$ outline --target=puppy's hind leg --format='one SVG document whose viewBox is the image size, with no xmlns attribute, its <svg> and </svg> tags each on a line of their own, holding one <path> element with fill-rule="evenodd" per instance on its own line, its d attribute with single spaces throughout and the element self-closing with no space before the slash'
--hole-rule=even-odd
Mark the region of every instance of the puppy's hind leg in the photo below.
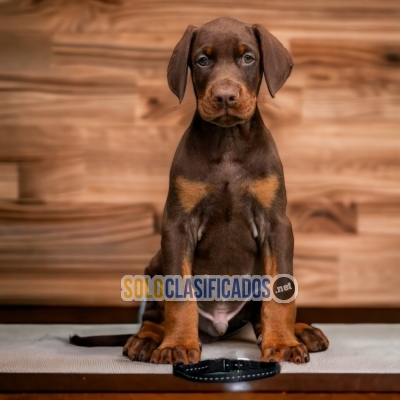
<svg viewBox="0 0 400 400">
<path fill-rule="evenodd" d="M 155 349 L 157 349 L 161 343 L 164 337 L 164 308 L 162 302 L 152 301 L 147 301 L 145 310 L 142 317 L 143 322 L 139 332 L 130 337 L 125 344 L 123 350 L 123 354 L 133 361 L 149 361 Z M 159 251 L 152 259 L 144 274 L 153 277 L 153 275 L 163 275 L 163 269 L 161 251 Z"/>
</svg>

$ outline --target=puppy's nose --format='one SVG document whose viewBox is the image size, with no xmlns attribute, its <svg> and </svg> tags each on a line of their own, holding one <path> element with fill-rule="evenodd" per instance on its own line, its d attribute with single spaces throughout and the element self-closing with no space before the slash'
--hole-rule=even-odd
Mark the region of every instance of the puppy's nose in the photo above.
<svg viewBox="0 0 400 400">
<path fill-rule="evenodd" d="M 239 96 L 239 91 L 237 88 L 229 86 L 221 86 L 214 88 L 212 92 L 213 99 L 220 108 L 228 108 L 232 107 L 237 103 Z"/>
</svg>

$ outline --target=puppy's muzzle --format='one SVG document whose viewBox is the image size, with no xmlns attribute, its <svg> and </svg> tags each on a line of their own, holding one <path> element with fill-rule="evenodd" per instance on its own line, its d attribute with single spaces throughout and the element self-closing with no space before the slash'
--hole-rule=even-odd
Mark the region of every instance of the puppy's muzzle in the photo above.
<svg viewBox="0 0 400 400">
<path fill-rule="evenodd" d="M 242 123 L 251 118 L 256 106 L 256 96 L 250 93 L 242 83 L 229 79 L 221 79 L 211 83 L 206 90 L 205 95 L 199 98 L 198 107 L 201 117 L 205 120 L 223 127 L 230 127 Z"/>
</svg>

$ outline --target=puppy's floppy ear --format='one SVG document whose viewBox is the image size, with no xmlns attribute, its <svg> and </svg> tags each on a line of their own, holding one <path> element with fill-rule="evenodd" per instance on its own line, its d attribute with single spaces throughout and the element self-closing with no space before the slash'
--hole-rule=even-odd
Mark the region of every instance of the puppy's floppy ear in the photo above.
<svg viewBox="0 0 400 400">
<path fill-rule="evenodd" d="M 183 99 L 185 92 L 187 79 L 188 59 L 190 55 L 190 50 L 193 34 L 196 28 L 193 26 L 188 26 L 183 36 L 176 46 L 173 52 L 168 66 L 167 75 L 168 83 L 169 87 L 174 94 L 179 98 L 179 102 L 181 103 Z"/>
<path fill-rule="evenodd" d="M 265 29 L 263 26 L 257 24 L 252 26 L 252 28 L 258 40 L 263 64 L 264 75 L 271 96 L 275 97 L 276 92 L 281 88 L 289 76 L 293 66 L 293 62 L 288 52 L 278 40 L 278 39 Z"/>
</svg>

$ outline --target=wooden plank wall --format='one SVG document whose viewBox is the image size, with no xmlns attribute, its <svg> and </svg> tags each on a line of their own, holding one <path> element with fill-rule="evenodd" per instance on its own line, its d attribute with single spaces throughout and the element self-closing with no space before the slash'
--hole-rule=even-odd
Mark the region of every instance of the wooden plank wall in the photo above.
<svg viewBox="0 0 400 400">
<path fill-rule="evenodd" d="M 60 254 L 56 245 L 28 235 L 29 229 L 22 216 L 27 205 L 18 205 L 19 217 L 11 211 L 18 195 L 26 200 L 38 197 L 47 204 L 65 204 L 87 211 L 85 204 L 110 203 L 111 209 L 121 203 L 129 205 L 137 203 L 150 203 L 160 217 L 168 185 L 168 171 L 177 143 L 190 121 L 194 108 L 193 94 L 190 89 L 181 107 L 166 83 L 166 67 L 173 48 L 189 23 L 198 26 L 218 16 L 229 16 L 251 23 L 261 23 L 280 39 L 292 54 L 295 64 L 293 74 L 275 99 L 271 100 L 263 83 L 259 104 L 266 123 L 275 137 L 285 170 L 289 204 L 288 211 L 295 230 L 295 272 L 300 285 L 299 305 L 312 306 L 400 306 L 400 4 L 398 0 L 270 0 L 172 1 L 150 0 L 41 0 L 15 0 L 0 2 L 0 192 L 3 228 L 0 233 L 1 301 L 7 303 L 120 304 L 118 274 L 132 271 L 135 257 L 140 259 L 140 269 L 158 245 L 159 238 L 151 229 L 138 247 L 123 239 L 111 239 L 102 254 L 131 260 L 114 270 L 96 260 L 100 247 L 85 251 L 92 263 L 74 264 L 69 255 L 82 250 L 71 241 Z M 91 273 L 103 268 L 115 277 L 106 274 L 94 285 Z M 34 281 L 40 290 L 14 290 L 22 282 L 26 289 Z M 69 288 L 66 294 L 61 293 L 66 284 Z"/>
</svg>

